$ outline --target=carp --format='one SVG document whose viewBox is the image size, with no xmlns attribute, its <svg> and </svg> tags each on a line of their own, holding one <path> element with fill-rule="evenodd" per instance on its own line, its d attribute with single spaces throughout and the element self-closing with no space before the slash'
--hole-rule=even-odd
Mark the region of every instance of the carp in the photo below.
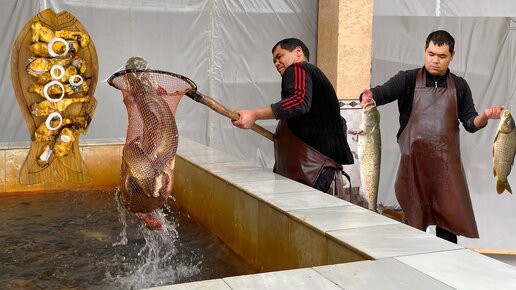
<svg viewBox="0 0 516 290">
<path fill-rule="evenodd" d="M 137 110 L 131 110 L 134 116 L 129 116 L 129 123 L 128 132 L 137 132 L 137 137 L 125 144 L 122 154 L 121 181 L 121 198 L 126 208 L 132 212 L 145 223 L 149 229 L 161 229 L 161 223 L 158 217 L 151 212 L 163 206 L 172 192 L 175 157 L 178 141 L 178 132 L 174 114 L 168 103 L 159 92 L 157 83 L 153 77 L 153 72 L 147 70 L 147 61 L 140 57 L 131 57 L 126 63 L 126 69 L 140 70 L 142 71 L 129 71 L 124 75 L 127 89 L 124 93 L 124 102 L 128 108 L 133 108 Z M 131 121 L 138 119 L 138 123 Z"/>
<path fill-rule="evenodd" d="M 359 194 L 367 203 L 368 210 L 369 209 L 376 212 L 381 160 L 381 138 L 379 122 L 380 122 L 380 115 L 375 103 L 374 102 L 367 105 L 363 108 L 361 122 L 358 130 L 349 132 L 358 136 L 358 151 L 357 153 L 359 162 L 360 182 Z"/>
<path fill-rule="evenodd" d="M 506 190 L 512 194 L 512 190 L 507 178 L 511 171 L 514 160 L 516 149 L 516 133 L 515 122 L 510 112 L 506 109 L 501 112 L 501 118 L 493 144 L 493 175 L 497 178 L 496 185 L 496 189 L 498 194 L 502 193 Z"/>
</svg>

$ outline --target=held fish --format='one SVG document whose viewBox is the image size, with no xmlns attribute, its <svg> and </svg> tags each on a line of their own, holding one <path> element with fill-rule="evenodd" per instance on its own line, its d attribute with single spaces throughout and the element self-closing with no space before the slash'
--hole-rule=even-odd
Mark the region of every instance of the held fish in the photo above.
<svg viewBox="0 0 516 290">
<path fill-rule="evenodd" d="M 139 137 L 136 140 L 123 147 L 122 158 L 122 168 L 121 172 L 122 178 L 122 189 L 129 192 L 131 194 L 138 194 L 142 193 L 149 197 L 153 196 L 155 190 L 153 186 L 154 182 L 153 181 L 156 177 L 158 173 L 154 168 L 152 163 L 139 146 Z"/>
<path fill-rule="evenodd" d="M 142 148 L 150 159 L 163 166 L 163 161 L 166 161 L 175 156 L 175 150 L 178 139 L 178 132 L 175 118 L 168 104 L 156 91 L 157 85 L 150 74 L 145 72 L 140 72 L 136 73 L 128 73 L 127 77 L 136 106 L 142 118 L 144 130 L 143 133 Z M 137 69 L 144 70 L 148 68 L 147 61 L 141 57 L 131 57 L 126 63 L 126 69 Z"/>
<path fill-rule="evenodd" d="M 515 156 L 516 148 L 516 135 L 515 122 L 511 114 L 508 110 L 502 110 L 501 118 L 493 144 L 493 175 L 497 178 L 496 185 L 496 189 L 498 194 L 502 193 L 506 190 L 512 194 L 512 190 L 508 181 L 507 178 L 511 171 Z"/>
<path fill-rule="evenodd" d="M 128 130 L 140 130 L 139 136 L 124 146 L 122 157 L 122 166 L 121 170 L 122 184 L 121 188 L 122 198 L 126 207 L 131 211 L 137 213 L 148 213 L 162 206 L 171 193 L 173 182 L 173 173 L 178 140 L 178 132 L 175 117 L 168 103 L 157 91 L 158 85 L 155 81 L 152 72 L 147 71 L 147 61 L 140 57 L 132 57 L 126 63 L 126 68 L 144 70 L 140 72 L 129 72 L 125 75 L 130 99 L 127 104 L 135 105 L 136 109 L 134 118 L 138 118 L 140 122 L 134 123 L 130 121 Z M 146 221 L 148 216 L 142 216 Z"/>
<path fill-rule="evenodd" d="M 381 138 L 379 122 L 380 122 L 380 115 L 375 103 L 374 102 L 365 106 L 362 111 L 362 116 L 361 123 L 357 132 L 358 134 L 358 154 L 360 174 L 361 184 L 360 183 L 359 193 L 365 200 L 368 204 L 368 209 L 376 212 L 380 171 L 381 155 Z"/>
</svg>

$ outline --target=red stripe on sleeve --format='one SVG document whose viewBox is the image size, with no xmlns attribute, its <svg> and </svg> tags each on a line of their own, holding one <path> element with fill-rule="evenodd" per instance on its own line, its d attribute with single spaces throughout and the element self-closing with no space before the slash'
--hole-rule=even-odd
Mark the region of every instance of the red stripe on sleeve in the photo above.
<svg viewBox="0 0 516 290">
<path fill-rule="evenodd" d="M 283 101 L 282 104 L 283 109 L 286 110 L 290 109 L 304 102 L 306 91 L 306 72 L 303 68 L 301 63 L 295 63 L 294 66 L 294 94 Z"/>
</svg>

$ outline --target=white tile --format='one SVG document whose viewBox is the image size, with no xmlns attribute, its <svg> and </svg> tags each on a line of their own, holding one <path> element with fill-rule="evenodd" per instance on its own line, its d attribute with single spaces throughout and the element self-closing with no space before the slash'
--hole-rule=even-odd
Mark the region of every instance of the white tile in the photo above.
<svg viewBox="0 0 516 290">
<path fill-rule="evenodd" d="M 453 288 L 414 269 L 392 258 L 384 259 L 370 261 L 365 261 L 325 266 L 315 267 L 314 270 L 320 273 L 327 278 L 341 287 L 347 290 L 368 290 L 372 289 L 393 290 L 444 290 Z"/>
<path fill-rule="evenodd" d="M 342 290 L 342 289 L 312 269 L 298 269 L 294 270 L 291 270 L 265 273 L 234 277 L 224 278 L 223 280 L 233 289 L 251 289 L 292 290 L 333 290 L 331 289 Z"/>
<path fill-rule="evenodd" d="M 236 184 L 244 184 L 248 182 L 255 181 L 278 180 L 284 180 L 288 179 L 265 169 L 257 168 L 245 170 L 231 170 L 233 169 L 226 170 L 219 170 L 214 173 L 218 176 L 229 182 Z"/>
<path fill-rule="evenodd" d="M 203 289 L 218 290 L 232 290 L 225 282 L 220 279 L 214 280 L 208 280 L 186 283 L 172 285 L 149 288 L 147 289 L 158 290 L 199 290 Z"/>
<path fill-rule="evenodd" d="M 349 206 L 332 207 L 301 210 L 295 210 L 288 212 L 296 218 L 314 227 L 323 232 L 354 228 L 375 226 L 382 225 L 395 224 L 399 222 L 355 205 L 347 205 Z"/>
<path fill-rule="evenodd" d="M 282 211 L 286 212 L 294 210 L 327 207 L 341 206 L 352 205 L 348 202 L 318 190 L 313 189 L 310 191 L 296 192 L 290 193 L 272 194 L 262 195 L 258 197 L 263 200 Z"/>
<path fill-rule="evenodd" d="M 239 161 L 226 162 L 222 163 L 218 163 L 206 164 L 202 166 L 205 169 L 211 172 L 216 173 L 224 172 L 241 171 L 257 170 L 258 169 L 263 170 L 262 168 L 258 167 L 250 162 L 246 161 L 239 160 Z"/>
<path fill-rule="evenodd" d="M 224 153 L 210 150 L 205 150 L 207 151 L 202 150 L 193 154 L 180 153 L 180 156 L 189 161 L 196 164 L 201 167 L 206 164 L 219 163 L 237 162 L 241 160 L 234 157 Z"/>
<path fill-rule="evenodd" d="M 192 148 L 180 150 L 177 151 L 177 154 L 181 155 L 183 157 L 188 158 L 186 157 L 199 156 L 218 155 L 226 155 L 226 154 L 220 151 L 215 150 L 211 148 L 205 147 L 201 147 L 203 148 L 198 148 L 192 149 Z"/>
<path fill-rule="evenodd" d="M 294 192 L 311 191 L 315 190 L 313 188 L 298 182 L 288 179 L 272 179 L 274 180 L 256 181 L 247 182 L 241 185 L 241 188 L 250 192 L 254 195 L 274 194 L 283 193 Z"/>
<path fill-rule="evenodd" d="M 492 290 L 501 289 L 499 290 L 516 289 L 516 268 L 504 263 L 466 249 L 461 250 L 432 253 L 401 257 L 395 258 L 398 260 L 424 273 L 449 285 L 457 289 L 475 290 L 476 289 L 483 290 L 487 289 Z"/>
<path fill-rule="evenodd" d="M 462 247 L 401 223 L 396 224 L 332 231 L 326 233 L 331 236 L 370 256 L 371 258 L 376 259 L 426 253 L 440 251 L 444 251 L 462 249 Z"/>
</svg>

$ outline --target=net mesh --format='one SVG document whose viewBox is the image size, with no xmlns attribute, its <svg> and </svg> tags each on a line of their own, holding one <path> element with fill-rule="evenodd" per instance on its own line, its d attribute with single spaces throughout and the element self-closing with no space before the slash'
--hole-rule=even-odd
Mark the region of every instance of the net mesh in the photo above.
<svg viewBox="0 0 516 290">
<path fill-rule="evenodd" d="M 178 104 L 184 94 L 193 88 L 192 84 L 171 73 L 151 70 L 134 70 L 129 69 L 115 74 L 109 81 L 110 85 L 122 91 L 124 103 L 127 109 L 128 117 L 128 126 L 122 154 L 121 183 L 122 200 L 127 208 L 134 212 L 149 212 L 162 206 L 171 193 L 173 182 L 173 174 L 178 143 L 178 132 L 175 115 Z"/>
</svg>

